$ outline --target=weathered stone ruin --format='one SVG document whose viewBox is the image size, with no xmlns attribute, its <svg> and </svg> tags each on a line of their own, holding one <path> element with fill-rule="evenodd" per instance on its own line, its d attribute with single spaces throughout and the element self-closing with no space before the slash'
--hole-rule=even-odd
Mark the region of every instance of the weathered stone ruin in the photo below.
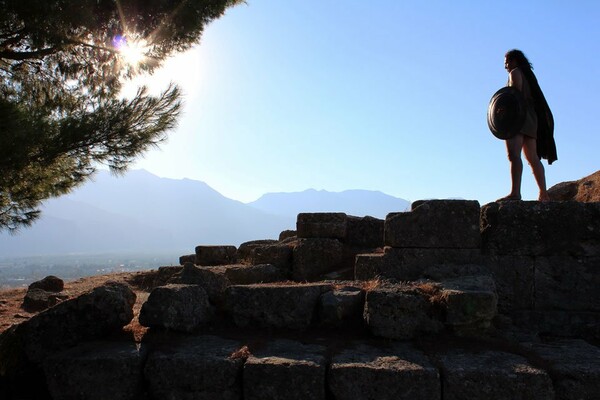
<svg viewBox="0 0 600 400">
<path fill-rule="evenodd" d="M 115 283 L 95 289 L 92 293 L 59 303 L 0 336 L 0 375 L 4 398 L 19 398 L 14 386 L 28 380 L 42 388 L 35 393 L 56 399 L 387 399 L 600 399 L 600 212 L 600 203 L 554 202 L 498 202 L 481 207 L 477 201 L 433 200 L 415 202 L 410 212 L 392 213 L 385 220 L 334 213 L 298 214 L 296 232 L 284 231 L 278 240 L 259 240 L 235 246 L 197 246 L 194 254 L 181 256 L 181 266 L 165 267 L 143 275 L 144 285 L 151 291 L 139 314 L 139 323 L 150 328 L 140 343 L 117 335 L 132 318 L 133 291 L 125 285 Z"/>
</svg>

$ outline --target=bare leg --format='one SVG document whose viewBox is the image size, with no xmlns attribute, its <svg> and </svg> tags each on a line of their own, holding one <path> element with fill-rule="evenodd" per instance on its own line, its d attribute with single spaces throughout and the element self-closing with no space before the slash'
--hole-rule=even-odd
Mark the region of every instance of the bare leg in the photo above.
<svg viewBox="0 0 600 400">
<path fill-rule="evenodd" d="M 521 158 L 521 150 L 523 146 L 524 136 L 519 134 L 513 138 L 506 140 L 506 147 L 510 164 L 511 184 L 511 193 L 500 200 L 521 200 L 521 184 L 523 165 Z"/>
<path fill-rule="evenodd" d="M 532 169 L 534 177 L 538 186 L 539 190 L 539 194 L 538 201 L 549 201 L 550 199 L 546 189 L 545 170 L 543 165 L 540 159 L 537 154 L 537 146 L 536 139 L 528 137 L 524 138 L 523 150 L 526 158 Z"/>
</svg>

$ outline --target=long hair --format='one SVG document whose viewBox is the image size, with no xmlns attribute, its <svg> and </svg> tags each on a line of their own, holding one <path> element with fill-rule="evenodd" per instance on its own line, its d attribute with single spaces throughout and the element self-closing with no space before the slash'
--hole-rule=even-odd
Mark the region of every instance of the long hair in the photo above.
<svg viewBox="0 0 600 400">
<path fill-rule="evenodd" d="M 516 61 L 517 65 L 521 68 L 529 69 L 533 69 L 532 65 L 522 51 L 515 49 L 513 49 L 508 51 L 505 55 L 505 56 L 508 60 L 512 60 Z"/>
</svg>

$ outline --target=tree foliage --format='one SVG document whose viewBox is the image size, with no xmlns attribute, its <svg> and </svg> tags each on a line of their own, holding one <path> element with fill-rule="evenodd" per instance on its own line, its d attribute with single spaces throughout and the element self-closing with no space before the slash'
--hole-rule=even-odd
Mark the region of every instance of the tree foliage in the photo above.
<svg viewBox="0 0 600 400">
<path fill-rule="evenodd" d="M 180 110 L 180 89 L 173 84 L 158 96 L 152 96 L 142 87 L 132 99 L 121 98 L 120 93 L 124 81 L 141 72 L 151 73 L 169 56 L 187 49 L 198 42 L 207 23 L 221 16 L 228 7 L 238 4 L 240 0 L 0 0 L 0 229 L 14 230 L 31 224 L 39 215 L 39 207 L 43 200 L 66 193 L 86 180 L 101 163 L 115 172 L 122 172 L 140 154 L 164 140 L 168 131 L 175 127 Z M 118 48 L 125 42 L 130 44 L 146 42 L 143 60 L 137 65 L 128 64 Z"/>
</svg>

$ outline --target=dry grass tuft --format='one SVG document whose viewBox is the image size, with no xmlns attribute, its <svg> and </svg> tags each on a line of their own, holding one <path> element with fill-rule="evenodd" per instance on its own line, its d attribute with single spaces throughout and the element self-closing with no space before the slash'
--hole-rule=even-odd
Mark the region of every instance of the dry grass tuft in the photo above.
<svg viewBox="0 0 600 400">
<path fill-rule="evenodd" d="M 231 359 L 246 359 L 251 356 L 251 352 L 246 344 L 239 349 L 233 352 L 229 357 Z"/>
<path fill-rule="evenodd" d="M 375 278 L 367 281 L 362 282 L 362 289 L 366 292 L 368 292 L 377 288 L 381 285 L 381 281 L 379 278 Z"/>
<path fill-rule="evenodd" d="M 443 291 L 441 285 L 436 283 L 430 282 L 423 282 L 415 285 L 415 288 L 427 296 L 430 303 L 438 305 L 444 304 L 446 300 L 446 296 Z"/>
</svg>

